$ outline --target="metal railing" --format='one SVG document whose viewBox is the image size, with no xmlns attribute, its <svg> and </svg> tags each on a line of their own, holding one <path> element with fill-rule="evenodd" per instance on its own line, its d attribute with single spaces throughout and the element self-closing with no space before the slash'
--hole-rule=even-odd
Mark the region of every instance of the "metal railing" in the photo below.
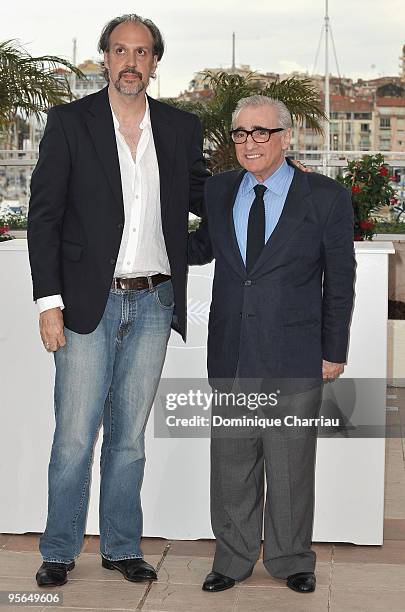
<svg viewBox="0 0 405 612">
<path fill-rule="evenodd" d="M 398 169 L 400 174 L 400 181 L 395 188 L 402 207 L 405 200 L 405 151 L 361 151 L 343 150 L 326 152 L 320 148 L 316 150 L 294 150 L 288 151 L 288 155 L 303 162 L 314 170 L 330 176 L 334 178 L 343 171 L 349 161 L 359 159 L 365 154 L 372 155 L 382 152 L 386 163 L 394 169 Z M 0 214 L 4 208 L 5 200 L 19 201 L 24 214 L 28 206 L 29 192 L 29 184 L 32 171 L 38 159 L 38 150 L 0 150 Z"/>
<path fill-rule="evenodd" d="M 292 150 L 287 153 L 297 159 L 304 161 L 309 166 L 316 166 L 343 167 L 347 166 L 347 161 L 355 160 L 360 158 L 364 155 L 371 155 L 382 154 L 387 164 L 393 167 L 405 167 L 405 151 L 399 152 L 395 151 L 343 150 L 331 151 L 327 153 L 323 150 Z"/>
<path fill-rule="evenodd" d="M 38 158 L 38 150 L 0 150 L 0 166 L 35 166 L 37 162 Z"/>
<path fill-rule="evenodd" d="M 380 153 L 384 156 L 386 163 L 395 167 L 405 167 L 405 151 L 393 151 L 345 150 L 331 151 L 328 153 L 321 149 L 316 150 L 292 150 L 287 153 L 297 159 L 305 161 L 307 165 L 323 167 L 327 166 L 332 167 L 343 167 L 347 165 L 347 161 L 360 158 L 364 155 L 374 155 Z M 38 150 L 0 150 L 0 166 L 35 166 L 38 156 Z"/>
</svg>

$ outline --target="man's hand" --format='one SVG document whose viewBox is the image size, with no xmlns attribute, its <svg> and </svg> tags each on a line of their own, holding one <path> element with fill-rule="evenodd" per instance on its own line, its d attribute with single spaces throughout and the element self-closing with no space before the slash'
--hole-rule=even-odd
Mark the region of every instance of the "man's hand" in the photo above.
<svg viewBox="0 0 405 612">
<path fill-rule="evenodd" d="M 322 374 L 324 380 L 334 380 L 340 376 L 343 373 L 345 364 L 343 363 L 335 363 L 324 360 L 323 361 Z"/>
<path fill-rule="evenodd" d="M 66 344 L 66 339 L 64 333 L 64 323 L 61 308 L 57 307 L 43 311 L 40 315 L 39 323 L 40 333 L 44 346 L 48 352 L 56 352 L 58 349 Z"/>
<path fill-rule="evenodd" d="M 310 173 L 314 171 L 313 170 L 305 166 L 301 161 L 297 160 L 291 160 L 292 164 L 293 164 L 300 170 L 304 172 Z"/>
</svg>

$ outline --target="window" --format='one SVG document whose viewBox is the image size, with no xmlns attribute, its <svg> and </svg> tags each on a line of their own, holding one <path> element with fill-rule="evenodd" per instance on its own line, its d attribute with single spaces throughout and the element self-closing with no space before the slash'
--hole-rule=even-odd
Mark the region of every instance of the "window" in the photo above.
<svg viewBox="0 0 405 612">
<path fill-rule="evenodd" d="M 380 142 L 380 149 L 383 151 L 389 151 L 391 147 L 391 141 L 386 139 L 381 139 Z"/>
<path fill-rule="evenodd" d="M 380 117 L 380 128 L 390 128 L 391 126 L 390 122 L 390 118 L 384 117 Z"/>
<path fill-rule="evenodd" d="M 362 123 L 361 125 L 361 129 L 360 131 L 364 133 L 369 133 L 370 129 L 370 125 L 366 123 Z"/>
</svg>

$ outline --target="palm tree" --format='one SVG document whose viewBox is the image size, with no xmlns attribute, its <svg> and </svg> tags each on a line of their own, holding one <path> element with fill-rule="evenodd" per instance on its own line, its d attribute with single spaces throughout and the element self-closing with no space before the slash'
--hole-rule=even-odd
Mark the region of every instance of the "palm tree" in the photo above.
<svg viewBox="0 0 405 612">
<path fill-rule="evenodd" d="M 38 57 L 32 56 L 14 40 L 9 40 L 0 43 L 0 127 L 11 127 L 19 116 L 23 121 L 33 114 L 36 118 L 41 118 L 41 113 L 46 112 L 50 106 L 70 100 L 73 96 L 68 79 L 72 73 L 82 78 L 85 76 L 68 61 L 56 56 L 47 55 Z"/>
<path fill-rule="evenodd" d="M 260 94 L 281 100 L 285 103 L 294 119 L 300 121 L 306 121 L 306 125 L 318 132 L 322 131 L 320 120 L 325 118 L 318 90 L 314 87 L 308 78 L 301 79 L 291 78 L 274 82 L 264 86 L 260 82 L 254 72 L 244 77 L 239 75 L 222 72 L 216 74 L 206 71 L 205 79 L 213 94 L 207 102 L 185 102 L 173 100 L 167 100 L 173 105 L 197 114 L 202 122 L 204 133 L 204 138 L 209 147 L 207 152 L 210 168 L 214 173 L 235 168 L 239 165 L 235 157 L 234 146 L 229 135 L 232 125 L 232 114 L 239 100 L 254 94 Z"/>
</svg>

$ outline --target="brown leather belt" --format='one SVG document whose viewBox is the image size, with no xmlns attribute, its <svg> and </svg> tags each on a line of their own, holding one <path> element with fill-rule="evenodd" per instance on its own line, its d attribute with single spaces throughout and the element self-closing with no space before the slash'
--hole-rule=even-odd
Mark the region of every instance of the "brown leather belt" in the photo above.
<svg viewBox="0 0 405 612">
<path fill-rule="evenodd" d="M 167 275 L 159 273 L 152 276 L 146 277 L 137 277 L 133 278 L 117 277 L 113 278 L 111 289 L 136 290 L 152 289 L 155 286 L 170 279 L 171 277 Z"/>
</svg>

